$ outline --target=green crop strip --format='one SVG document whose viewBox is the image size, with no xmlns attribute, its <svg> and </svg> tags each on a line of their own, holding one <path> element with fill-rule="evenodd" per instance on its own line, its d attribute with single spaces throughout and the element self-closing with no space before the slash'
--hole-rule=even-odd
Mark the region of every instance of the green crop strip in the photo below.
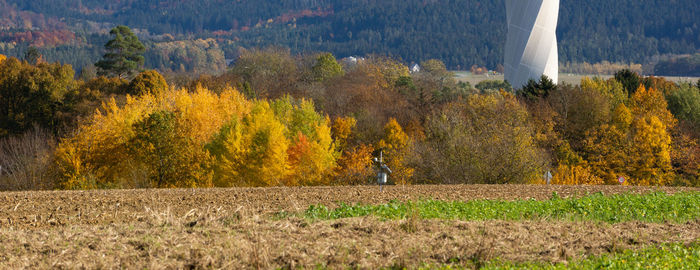
<svg viewBox="0 0 700 270">
<path fill-rule="evenodd" d="M 655 222 L 671 222 L 682 223 L 700 218 L 700 192 L 680 193 L 669 195 L 661 192 L 642 194 L 622 194 L 606 196 L 598 193 L 580 198 L 563 199 L 554 193 L 551 199 L 543 201 L 531 200 L 504 201 L 494 200 L 454 201 L 450 202 L 433 200 L 424 200 L 404 202 L 392 201 L 386 204 L 376 205 L 354 205 L 342 204 L 334 209 L 330 209 L 323 205 L 312 205 L 305 211 L 296 215 L 313 220 L 327 220 L 374 215 L 382 219 L 401 219 L 410 218 L 472 220 L 574 220 L 599 221 L 611 223 L 630 221 Z M 291 214 L 279 213 L 280 218 Z"/>
<path fill-rule="evenodd" d="M 520 263 L 500 262 L 495 261 L 487 263 L 482 269 L 694 269 L 700 269 L 700 243 L 695 243 L 686 245 L 676 243 L 658 246 L 635 251 L 633 250 L 627 250 L 620 253 L 606 254 L 599 256 L 587 258 L 567 264 Z M 455 269 L 450 267 L 436 267 L 440 269 Z"/>
</svg>

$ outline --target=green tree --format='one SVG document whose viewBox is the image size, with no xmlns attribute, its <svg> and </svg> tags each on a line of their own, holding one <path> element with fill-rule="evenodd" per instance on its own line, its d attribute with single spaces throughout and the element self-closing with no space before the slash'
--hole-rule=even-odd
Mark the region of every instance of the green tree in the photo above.
<svg viewBox="0 0 700 270">
<path fill-rule="evenodd" d="M 343 76 L 344 72 L 341 65 L 337 61 L 335 57 L 330 53 L 321 53 L 316 59 L 316 64 L 312 68 L 313 77 L 317 81 L 322 81 L 338 76 Z"/>
<path fill-rule="evenodd" d="M 56 132 L 62 125 L 62 113 L 64 98 L 68 92 L 75 88 L 74 72 L 70 65 L 40 63 L 37 67 L 26 62 L 22 62 L 15 58 L 11 58 L 0 62 L 0 137 L 9 134 L 19 134 L 29 129 L 35 124 Z"/>
<path fill-rule="evenodd" d="M 98 61 L 95 65 L 100 69 L 98 75 L 116 76 L 120 78 L 131 75 L 139 69 L 144 63 L 143 53 L 145 52 L 145 46 L 139 41 L 137 36 L 133 33 L 129 27 L 121 25 L 112 29 L 109 33 L 115 37 L 104 45 L 107 52 L 103 55 L 103 60 Z"/>
<path fill-rule="evenodd" d="M 175 123 L 175 116 L 172 112 L 160 111 L 151 114 L 141 121 L 134 124 L 134 130 L 136 134 L 132 142 L 132 150 L 148 168 L 149 176 L 156 187 L 165 187 L 172 181 L 176 180 L 175 161 L 176 150 L 172 143 L 176 140 Z"/>
<path fill-rule="evenodd" d="M 546 98 L 557 86 L 550 78 L 543 74 L 538 82 L 533 79 L 528 80 L 528 83 L 521 88 L 517 93 L 518 95 L 527 99 L 528 100 L 534 100 L 540 98 Z"/>
<path fill-rule="evenodd" d="M 628 69 L 624 69 L 615 73 L 614 78 L 623 85 L 624 88 L 628 95 L 628 96 L 632 96 L 632 95 L 638 88 L 642 82 L 642 78 L 636 73 Z"/>
<path fill-rule="evenodd" d="M 507 81 L 493 80 L 487 80 L 479 82 L 475 85 L 475 89 L 476 88 L 482 92 L 503 90 L 508 92 L 512 92 L 513 91 L 513 87 Z"/>
<path fill-rule="evenodd" d="M 201 155 L 202 151 L 197 151 L 191 147 L 198 147 L 188 140 L 178 128 L 176 113 L 165 111 L 156 111 L 134 124 L 134 131 L 135 135 L 130 144 L 130 153 L 144 165 L 152 186 L 157 187 L 186 187 L 209 186 L 210 184 L 206 177 L 201 177 L 198 173 L 200 164 L 208 159 L 206 155 Z"/>
<path fill-rule="evenodd" d="M 689 122 L 700 134 L 700 90 L 690 84 L 682 84 L 680 88 L 667 96 L 668 104 L 669 109 L 677 119 Z"/>
<path fill-rule="evenodd" d="M 24 60 L 28 62 L 33 65 L 35 65 L 41 61 L 42 57 L 42 55 L 36 47 L 30 46 L 27 50 L 24 55 Z"/>
</svg>

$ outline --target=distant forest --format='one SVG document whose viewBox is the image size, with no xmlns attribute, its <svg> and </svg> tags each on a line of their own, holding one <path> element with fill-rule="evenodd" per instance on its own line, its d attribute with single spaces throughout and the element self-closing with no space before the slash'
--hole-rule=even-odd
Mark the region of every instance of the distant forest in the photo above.
<svg viewBox="0 0 700 270">
<path fill-rule="evenodd" d="M 495 70 L 502 61 L 506 30 L 504 1 L 480 0 L 352 0 L 229 1 L 221 0 L 183 1 L 169 0 L 117 0 L 113 1 L 91 0 L 0 0 L 0 11 L 7 15 L 0 19 L 0 54 L 21 57 L 29 46 L 37 46 L 47 60 L 72 64 L 78 70 L 98 60 L 110 28 L 118 24 L 127 25 L 136 31 L 149 49 L 146 56 L 146 66 L 168 71 L 206 72 L 205 66 L 215 66 L 213 72 L 221 72 L 224 59 L 235 59 L 242 48 L 277 46 L 289 47 L 293 53 L 328 51 L 340 57 L 372 54 L 387 55 L 408 63 L 440 59 L 451 69 L 469 69 L 473 64 Z M 700 52 L 700 24 L 697 16 L 700 0 L 614 0 L 591 0 L 585 1 L 561 0 L 558 33 L 561 63 L 595 63 L 603 61 L 644 64 L 657 61 L 668 55 L 690 55 Z M 211 65 L 199 60 L 218 61 Z"/>
</svg>

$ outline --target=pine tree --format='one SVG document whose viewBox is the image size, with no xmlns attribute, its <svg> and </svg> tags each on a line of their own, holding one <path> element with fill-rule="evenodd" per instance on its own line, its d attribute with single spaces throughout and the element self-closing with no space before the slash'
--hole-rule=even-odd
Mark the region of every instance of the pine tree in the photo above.
<svg viewBox="0 0 700 270">
<path fill-rule="evenodd" d="M 103 55 L 103 60 L 98 61 L 95 65 L 100 69 L 98 75 L 115 76 L 120 78 L 130 76 L 143 66 L 145 60 L 143 54 L 145 51 L 145 46 L 139 41 L 137 36 L 133 33 L 129 27 L 121 25 L 114 28 L 109 33 L 115 37 L 104 45 L 107 52 Z"/>
</svg>

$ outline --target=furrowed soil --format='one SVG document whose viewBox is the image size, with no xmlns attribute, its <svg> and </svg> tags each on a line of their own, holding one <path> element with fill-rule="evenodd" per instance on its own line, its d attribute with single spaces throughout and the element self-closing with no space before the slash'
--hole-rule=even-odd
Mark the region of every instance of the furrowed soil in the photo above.
<svg viewBox="0 0 700 270">
<path fill-rule="evenodd" d="M 597 192 L 607 194 L 628 193 L 700 191 L 700 189 L 602 186 L 458 185 L 454 186 L 388 186 L 381 194 L 376 186 L 350 187 L 258 188 L 146 190 L 16 192 L 0 193 L 0 268 L 277 268 L 316 267 L 343 268 L 350 267 L 369 268 L 397 266 L 415 267 L 425 263 L 439 264 L 452 263 L 471 266 L 496 258 L 512 261 L 535 261 L 560 262 L 589 256 L 671 242 L 690 243 L 698 240 L 700 235 L 700 220 L 680 224 L 631 222 L 611 224 L 599 222 L 574 222 L 550 220 L 520 221 L 479 221 L 427 220 L 412 218 L 401 220 L 381 221 L 374 217 L 366 217 L 314 222 L 294 217 L 279 219 L 273 216 L 280 211 L 302 211 L 312 204 L 323 204 L 332 208 L 341 202 L 372 204 L 421 199 L 451 200 L 496 199 L 549 199 L 555 191 L 560 197 L 578 197 Z"/>
</svg>

